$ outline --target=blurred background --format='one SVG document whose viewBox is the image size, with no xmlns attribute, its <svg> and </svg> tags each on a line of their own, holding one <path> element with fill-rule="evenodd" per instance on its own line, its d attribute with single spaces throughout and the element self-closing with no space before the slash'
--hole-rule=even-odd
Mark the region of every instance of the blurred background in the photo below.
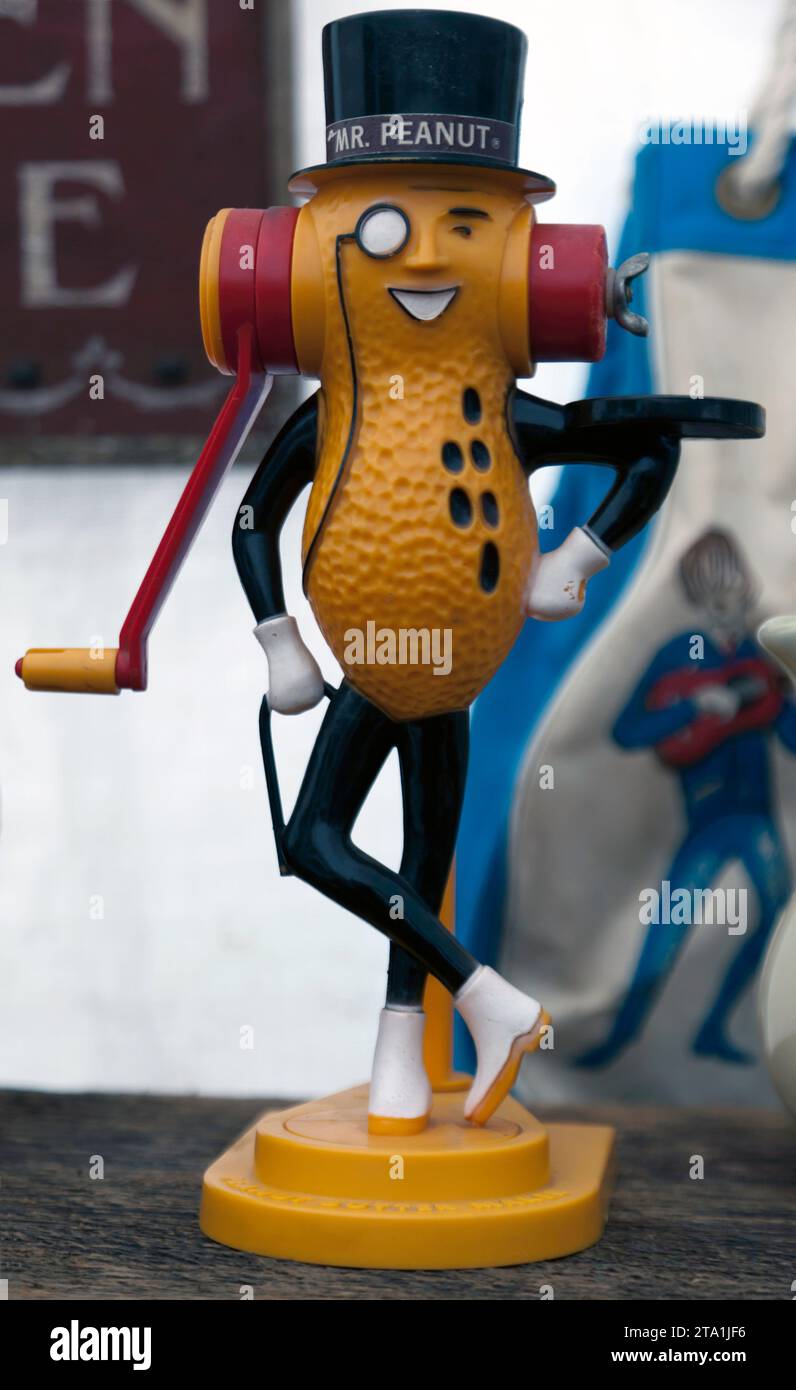
<svg viewBox="0 0 796 1390">
<path fill-rule="evenodd" d="M 0 0 L 0 266 L 4 331 L 0 351 L 0 692 L 3 714 L 0 736 L 0 1085 L 87 1089 L 187 1091 L 309 1096 L 367 1077 L 383 993 L 387 943 L 307 887 L 278 876 L 261 769 L 256 717 L 267 673 L 229 552 L 232 520 L 262 446 L 299 399 L 297 383 L 278 378 L 259 429 L 221 491 L 151 639 L 149 692 L 107 700 L 27 693 L 14 675 L 14 662 L 28 646 L 115 644 L 120 624 L 226 390 L 204 361 L 196 296 L 198 254 L 205 222 L 220 207 L 285 203 L 288 172 L 325 157 L 320 30 L 330 19 L 376 5 L 313 0 L 243 5 L 205 0 Z M 541 219 L 604 223 L 614 252 L 643 130 L 649 119 L 703 116 L 736 120 L 759 85 L 778 13 L 773 0 L 669 0 L 665 6 L 614 0 L 516 4 L 436 3 L 516 22 L 529 36 L 529 55 L 520 163 L 553 176 L 560 191 Z M 396 864 L 401 853 L 398 770 L 391 762 L 374 790 L 356 832 L 362 846 Z M 323 711 L 276 721 L 280 771 L 288 804 L 297 787 Z M 299 590 L 300 501 L 284 534 L 288 602 L 330 680 L 338 677 Z M 531 389 L 559 401 L 583 393 L 585 368 L 542 366 Z M 104 378 L 104 399 L 91 399 L 90 379 Z"/>
</svg>

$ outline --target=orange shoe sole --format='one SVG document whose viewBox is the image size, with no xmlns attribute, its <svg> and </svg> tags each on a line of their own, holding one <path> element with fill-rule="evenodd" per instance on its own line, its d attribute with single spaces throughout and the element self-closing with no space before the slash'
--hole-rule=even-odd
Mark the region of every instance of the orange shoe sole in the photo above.
<svg viewBox="0 0 796 1390">
<path fill-rule="evenodd" d="M 368 1133 L 376 1135 L 390 1135 L 403 1136 L 421 1133 L 427 1125 L 431 1114 L 427 1113 L 421 1116 L 413 1117 L 393 1117 L 368 1114 Z"/>
<path fill-rule="evenodd" d="M 542 1008 L 536 1022 L 530 1031 L 517 1037 L 512 1044 L 507 1060 L 483 1098 L 471 1114 L 465 1113 L 465 1118 L 471 1123 L 481 1126 L 485 1124 L 513 1087 L 524 1055 L 537 1049 L 540 1043 L 543 1029 L 551 1023 L 551 1016 Z"/>
</svg>

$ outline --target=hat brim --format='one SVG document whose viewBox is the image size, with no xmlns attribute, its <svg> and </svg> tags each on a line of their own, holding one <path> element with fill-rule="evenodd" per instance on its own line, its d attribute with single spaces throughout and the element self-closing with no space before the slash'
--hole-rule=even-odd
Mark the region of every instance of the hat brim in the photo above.
<svg viewBox="0 0 796 1390">
<path fill-rule="evenodd" d="M 344 171 L 366 169 L 375 165 L 386 167 L 420 165 L 430 168 L 460 167 L 465 166 L 501 176 L 524 191 L 530 203 L 540 203 L 553 197 L 556 191 L 556 184 L 544 175 L 507 164 L 453 154 L 431 158 L 425 154 L 390 155 L 387 159 L 379 153 L 358 159 L 342 158 L 299 170 L 291 176 L 288 185 L 290 193 L 310 195 Z"/>
</svg>

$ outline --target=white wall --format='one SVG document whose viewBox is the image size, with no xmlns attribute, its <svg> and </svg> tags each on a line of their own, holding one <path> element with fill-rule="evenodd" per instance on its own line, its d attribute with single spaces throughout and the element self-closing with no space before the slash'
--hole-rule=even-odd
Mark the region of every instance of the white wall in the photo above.
<svg viewBox="0 0 796 1390">
<path fill-rule="evenodd" d="M 257 716 L 265 669 L 231 559 L 228 533 L 248 476 L 238 471 L 222 492 L 152 638 L 150 692 L 111 699 L 27 694 L 13 675 L 13 660 L 31 645 L 84 645 L 98 633 L 110 644 L 184 481 L 184 470 L 145 471 L 0 471 L 0 497 L 9 498 L 10 538 L 0 550 L 0 652 L 2 832 L 0 839 L 0 1084 L 78 1088 L 187 1090 L 290 1095 L 321 1092 L 366 1077 L 382 993 L 387 946 L 374 933 L 293 880 L 279 880 L 260 769 Z M 457 7 L 495 14 L 524 26 L 531 43 L 521 160 L 558 180 L 560 194 L 543 215 L 560 220 L 604 222 L 615 246 L 641 123 L 648 115 L 733 115 L 748 103 L 766 53 L 774 12 L 772 1 L 726 0 L 530 4 L 472 5 L 460 0 Z M 324 154 L 319 28 L 330 18 L 374 5 L 294 0 L 299 36 L 301 163 L 317 162 Z M 361 843 L 395 863 L 399 853 L 398 780 L 392 768 L 363 816 Z M 317 712 L 276 726 L 287 795 L 294 793 L 321 714 Z M 298 590 L 299 515 L 294 514 L 286 536 L 290 599 L 331 678 L 336 675 Z M 547 367 L 538 372 L 533 390 L 565 400 L 582 390 L 580 369 Z M 253 1025 L 255 1050 L 240 1050 L 239 1031 Z M 99 894 L 105 917 L 95 921 L 89 903 Z"/>
<path fill-rule="evenodd" d="M 111 698 L 28 693 L 13 674 L 14 659 L 30 645 L 86 645 L 99 633 L 109 646 L 183 483 L 180 471 L 98 473 L 6 470 L 0 481 L 9 502 L 9 541 L 0 552 L 7 598 L 0 640 L 0 673 L 4 711 L 0 765 L 3 799 L 0 875 L 2 1027 L 0 1031 L 0 1082 L 28 1085 L 301 1094 L 364 1075 L 381 999 L 384 941 L 302 885 L 278 876 L 262 775 L 257 720 L 266 666 L 230 555 L 231 524 L 249 475 L 239 471 L 228 479 L 150 642 L 150 690 Z M 299 719 L 274 720 L 287 805 L 291 804 L 322 713 L 318 710 Z M 288 600 L 332 680 L 338 675 L 307 615 L 297 564 L 301 516 L 296 508 L 284 537 L 288 565 Z M 388 833 L 398 776 L 381 786 L 364 833 L 368 847 L 394 861 L 400 842 Z M 254 1050 L 240 1049 L 240 1028 L 254 1025 Z M 97 895 L 105 915 L 95 920 Z"/>
</svg>

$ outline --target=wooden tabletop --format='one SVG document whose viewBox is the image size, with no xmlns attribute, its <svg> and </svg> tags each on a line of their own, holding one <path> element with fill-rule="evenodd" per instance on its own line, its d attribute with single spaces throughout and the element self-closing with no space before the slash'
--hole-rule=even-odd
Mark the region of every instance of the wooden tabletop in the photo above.
<svg viewBox="0 0 796 1390">
<path fill-rule="evenodd" d="M 541 1118 L 609 1122 L 618 1127 L 619 1169 L 607 1230 L 598 1246 L 562 1260 L 495 1270 L 424 1272 L 361 1271 L 278 1262 L 218 1246 L 201 1235 L 196 1219 L 203 1169 L 270 1104 L 263 1101 L 105 1095 L 61 1095 L 0 1091 L 0 1279 L 7 1279 L 9 1299 L 241 1299 L 243 1286 L 252 1285 L 256 1299 L 539 1299 L 541 1285 L 552 1285 L 555 1299 L 793 1299 L 796 1276 L 796 1129 L 780 1112 L 744 1110 L 617 1109 L 545 1111 Z M 102 1180 L 89 1177 L 91 1158 L 98 1154 L 105 1164 Z M 690 1177 L 695 1154 L 704 1159 L 704 1178 Z"/>
</svg>

